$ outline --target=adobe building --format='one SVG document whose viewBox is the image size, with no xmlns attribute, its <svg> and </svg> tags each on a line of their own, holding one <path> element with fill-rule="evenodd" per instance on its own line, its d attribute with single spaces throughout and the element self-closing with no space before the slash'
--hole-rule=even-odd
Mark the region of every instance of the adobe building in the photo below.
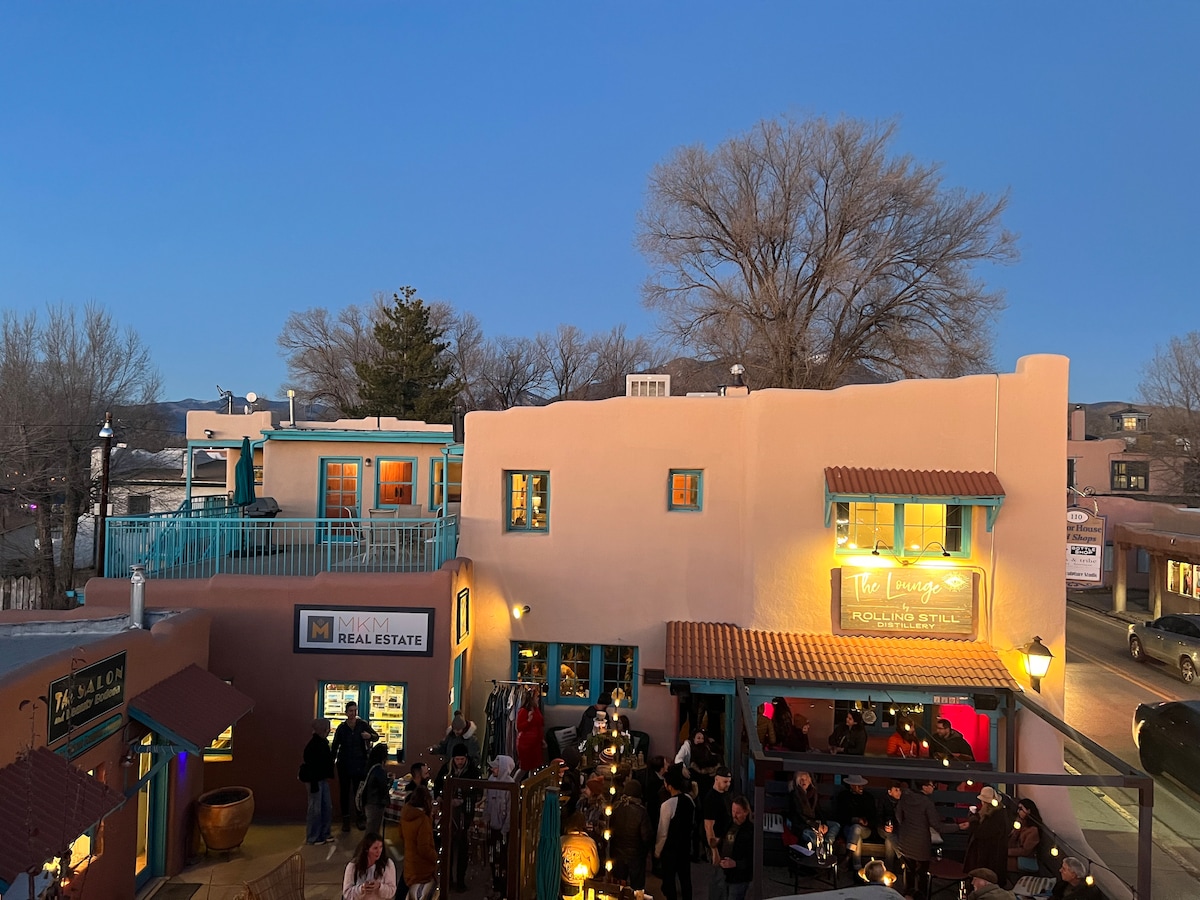
<svg viewBox="0 0 1200 900">
<path fill-rule="evenodd" d="M 1012 710 L 1012 697 L 1031 686 L 1021 651 L 1037 636 L 1056 658 L 1040 684 L 1040 702 L 1061 716 L 1064 678 L 1063 513 L 1067 359 L 1039 354 L 1022 358 L 1013 373 L 804 391 L 727 389 L 714 396 L 637 396 L 469 414 L 466 425 L 461 553 L 475 564 L 475 672 L 546 684 L 547 726 L 572 726 L 603 691 L 622 698 L 619 710 L 651 738 L 650 754 L 674 755 L 682 737 L 704 724 L 735 761 L 739 753 L 735 685 L 742 679 L 756 706 L 779 694 L 810 723 L 812 744 L 819 748 L 849 710 L 872 712 L 871 740 L 885 740 L 899 715 L 916 716 L 925 728 L 944 715 L 969 737 L 978 759 L 1034 771 L 1061 770 L 1061 738 L 1038 719 Z M 472 706 L 481 709 L 491 686 L 476 678 Z"/>
<path fill-rule="evenodd" d="M 179 873 L 192 850 L 194 803 L 203 790 L 202 749 L 251 710 L 252 701 L 207 672 L 210 617 L 205 612 L 165 610 L 146 615 L 141 628 L 130 628 L 129 587 L 125 582 L 125 610 L 81 608 L 67 612 L 13 611 L 0 612 L 0 707 L 10 711 L 9 728 L 0 729 L 0 894 L 7 900 L 36 896 L 60 874 L 65 896 L 129 897 L 152 877 Z"/>
</svg>

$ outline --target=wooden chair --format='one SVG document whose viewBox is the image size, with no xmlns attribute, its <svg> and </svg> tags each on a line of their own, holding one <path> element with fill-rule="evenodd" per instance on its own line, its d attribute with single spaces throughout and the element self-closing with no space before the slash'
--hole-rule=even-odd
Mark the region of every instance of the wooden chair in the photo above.
<svg viewBox="0 0 1200 900">
<path fill-rule="evenodd" d="M 239 896 L 239 900 L 305 900 L 305 863 L 300 853 L 295 853 L 274 869 L 259 878 L 243 882 L 243 891 Z"/>
</svg>

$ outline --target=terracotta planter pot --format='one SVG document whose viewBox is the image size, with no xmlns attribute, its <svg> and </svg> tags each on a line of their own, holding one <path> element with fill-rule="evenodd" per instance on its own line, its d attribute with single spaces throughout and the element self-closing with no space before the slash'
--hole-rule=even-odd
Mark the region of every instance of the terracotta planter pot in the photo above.
<svg viewBox="0 0 1200 900">
<path fill-rule="evenodd" d="M 241 845 L 244 840 L 252 819 L 254 810 L 254 800 L 252 791 L 245 787 L 231 786 L 203 793 L 196 801 L 198 827 L 208 850 L 224 851 L 233 849 Z"/>
</svg>

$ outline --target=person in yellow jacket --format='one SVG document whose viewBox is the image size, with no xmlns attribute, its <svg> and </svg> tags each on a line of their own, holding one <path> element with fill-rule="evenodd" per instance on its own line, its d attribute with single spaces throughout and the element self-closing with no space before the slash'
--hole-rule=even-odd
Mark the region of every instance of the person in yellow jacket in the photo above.
<svg viewBox="0 0 1200 900">
<path fill-rule="evenodd" d="M 403 873 L 405 882 L 408 886 L 407 900 L 426 900 L 433 894 L 436 884 L 437 853 L 433 836 L 432 813 L 432 795 L 426 787 L 418 787 L 412 792 L 401 813 L 400 825 L 405 851 Z"/>
</svg>

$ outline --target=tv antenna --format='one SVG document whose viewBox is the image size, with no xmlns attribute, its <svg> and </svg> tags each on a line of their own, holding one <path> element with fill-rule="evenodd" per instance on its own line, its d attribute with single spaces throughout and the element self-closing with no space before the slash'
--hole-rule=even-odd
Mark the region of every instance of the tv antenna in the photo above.
<svg viewBox="0 0 1200 900">
<path fill-rule="evenodd" d="M 233 392 L 221 388 L 221 387 L 218 383 L 216 386 L 219 393 L 220 399 L 226 406 L 226 413 L 231 415 L 233 406 Z"/>
</svg>

